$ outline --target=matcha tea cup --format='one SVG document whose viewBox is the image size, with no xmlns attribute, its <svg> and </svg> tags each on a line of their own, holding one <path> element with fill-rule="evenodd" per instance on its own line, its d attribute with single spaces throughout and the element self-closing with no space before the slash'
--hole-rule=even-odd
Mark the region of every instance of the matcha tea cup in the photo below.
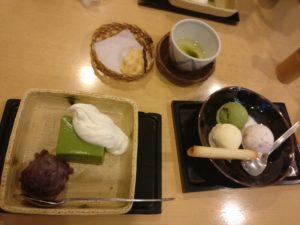
<svg viewBox="0 0 300 225">
<path fill-rule="evenodd" d="M 221 49 L 221 42 L 219 37 L 215 30 L 207 24 L 199 20 L 195 19 L 185 19 L 177 22 L 173 27 L 170 33 L 169 40 L 169 51 L 170 57 L 176 68 L 183 71 L 195 71 L 200 69 L 204 67 L 210 63 L 214 61 L 219 54 Z"/>
</svg>

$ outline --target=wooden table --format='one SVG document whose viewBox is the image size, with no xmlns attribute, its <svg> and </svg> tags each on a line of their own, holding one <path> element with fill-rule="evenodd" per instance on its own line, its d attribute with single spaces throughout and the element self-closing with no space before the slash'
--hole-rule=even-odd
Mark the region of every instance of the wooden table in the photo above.
<svg viewBox="0 0 300 225">
<path fill-rule="evenodd" d="M 89 47 L 93 31 L 102 24 L 112 22 L 125 22 L 135 24 L 146 30 L 152 37 L 155 44 L 169 31 L 175 22 L 188 17 L 186 16 L 139 6 L 136 0 L 102 0 L 100 4 L 87 9 L 77 0 L 65 0 L 41 1 L 33 0 L 21 1 L 13 0 L 7 1 L 1 0 L 0 5 L 0 103 L 2 112 L 7 98 L 21 98 L 25 91 L 32 88 L 52 89 L 89 92 L 100 94 L 110 94 L 129 98 L 137 102 L 140 111 L 158 113 L 162 115 L 163 163 L 162 167 L 163 183 L 163 196 L 176 196 L 176 201 L 164 203 L 161 215 L 82 216 L 48 216 L 20 215 L 0 213 L 0 224 L 113 224 L 226 224 L 230 225 L 247 224 L 299 224 L 300 185 L 274 186 L 261 188 L 227 189 L 189 193 L 182 193 L 171 107 L 171 100 L 204 100 L 213 92 L 222 87 L 234 85 L 242 86 L 260 93 L 273 101 L 285 103 L 292 123 L 300 119 L 300 78 L 289 85 L 280 84 L 275 75 L 275 66 L 299 46 L 300 34 L 299 24 L 300 18 L 300 6 L 297 0 L 281 1 L 272 8 L 268 9 L 261 6 L 259 1 L 240 1 L 240 23 L 235 26 L 204 20 L 216 30 L 221 38 L 222 48 L 214 74 L 203 83 L 185 87 L 176 86 L 163 77 L 155 66 L 147 76 L 135 82 L 130 83 L 115 81 L 104 83 L 94 74 L 91 68 Z M 300 141 L 300 131 L 296 136 Z"/>
</svg>

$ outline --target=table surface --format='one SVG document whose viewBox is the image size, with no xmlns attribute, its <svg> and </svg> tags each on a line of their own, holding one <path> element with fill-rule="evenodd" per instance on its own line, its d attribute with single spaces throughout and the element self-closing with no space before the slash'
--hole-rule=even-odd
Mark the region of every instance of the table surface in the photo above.
<svg viewBox="0 0 300 225">
<path fill-rule="evenodd" d="M 131 83 L 117 81 L 103 82 L 94 73 L 91 67 L 90 51 L 89 47 L 93 31 L 102 24 L 113 22 L 124 22 L 138 25 L 151 35 L 155 45 L 169 31 L 175 22 L 188 16 L 168 12 L 137 5 L 137 0 L 103 0 L 96 6 L 86 8 L 77 0 L 62 0 L 42 1 L 32 0 L 20 1 L 14 0 L 0 2 L 0 106 L 2 111 L 8 98 L 21 98 L 28 89 L 35 88 L 90 92 L 98 94 L 108 94 L 130 98 L 136 102 L 140 111 L 158 113 L 162 115 L 162 151 L 163 196 L 176 197 L 176 201 L 164 203 L 161 215 L 130 215 L 81 217 L 77 216 L 47 216 L 0 214 L 0 224 L 69 224 L 94 224 L 205 224 L 226 224 L 230 225 L 247 224 L 299 224 L 300 216 L 299 212 L 300 192 L 300 185 L 274 186 L 259 188 L 227 189 L 189 193 L 182 193 L 171 107 L 172 100 L 204 100 L 213 92 L 223 87 L 234 85 L 246 87 L 263 95 L 272 101 L 285 103 L 292 122 L 296 122 L 300 117 L 300 78 L 289 85 L 280 83 L 275 76 L 275 66 L 299 46 L 300 34 L 299 24 L 300 18 L 300 5 L 298 0 L 280 1 L 272 8 L 267 8 L 262 0 L 248 1 L 240 1 L 240 23 L 236 25 L 228 25 L 203 19 L 218 32 L 222 43 L 222 49 L 217 61 L 216 69 L 213 75 L 204 82 L 186 87 L 179 87 L 165 79 L 155 66 L 144 78 Z M 300 141 L 300 131 L 295 135 Z"/>
</svg>

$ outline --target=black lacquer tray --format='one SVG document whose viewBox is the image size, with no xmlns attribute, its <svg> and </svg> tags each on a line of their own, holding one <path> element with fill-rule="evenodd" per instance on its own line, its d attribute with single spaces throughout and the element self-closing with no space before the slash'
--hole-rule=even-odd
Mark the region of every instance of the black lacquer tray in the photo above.
<svg viewBox="0 0 300 225">
<path fill-rule="evenodd" d="M 238 12 L 228 17 L 221 17 L 202 13 L 189 10 L 182 8 L 176 7 L 172 5 L 167 1 L 169 0 L 138 0 L 138 4 L 140 5 L 149 7 L 163 10 L 173 12 L 190 16 L 198 17 L 200 18 L 207 19 L 223 23 L 234 25 L 238 24 L 240 20 Z"/>
<path fill-rule="evenodd" d="M 139 112 L 138 145 L 137 179 L 136 182 L 135 198 L 161 198 L 162 193 L 161 168 L 161 114 Z M 16 114 L 20 103 L 20 99 L 11 99 L 7 100 L 0 124 L 0 172 L 2 172 L 4 160 Z M 134 202 L 132 209 L 127 213 L 132 214 L 157 214 L 161 213 L 161 202 Z"/>
<path fill-rule="evenodd" d="M 186 152 L 188 148 L 194 145 L 201 145 L 197 127 L 198 123 L 198 116 L 202 103 L 198 101 L 173 101 L 172 104 L 173 119 L 177 145 L 177 150 L 181 176 L 182 191 L 186 192 L 203 191 L 224 188 L 237 188 L 241 186 L 233 182 L 220 173 L 212 164 L 208 159 L 194 158 L 187 156 Z M 297 169 L 300 168 L 300 160 L 299 151 L 296 151 L 295 156 L 295 161 L 293 165 L 293 170 L 290 176 L 285 178 L 280 184 L 291 184 L 300 183 L 300 174 Z M 290 125 L 289 117 L 284 103 L 274 103 L 276 105 L 286 118 Z M 291 137 L 295 139 L 295 136 Z M 297 146 L 296 139 L 295 142 Z"/>
</svg>

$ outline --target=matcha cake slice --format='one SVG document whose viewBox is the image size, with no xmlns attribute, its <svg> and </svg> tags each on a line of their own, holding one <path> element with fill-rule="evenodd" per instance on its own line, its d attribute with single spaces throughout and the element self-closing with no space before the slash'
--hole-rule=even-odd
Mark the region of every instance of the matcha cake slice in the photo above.
<svg viewBox="0 0 300 225">
<path fill-rule="evenodd" d="M 62 116 L 60 123 L 60 127 L 57 145 L 56 152 L 57 157 L 64 159 L 67 161 L 72 162 L 88 164 L 94 164 L 98 165 L 103 163 L 105 151 L 104 147 L 97 146 L 86 142 L 79 137 L 78 136 L 73 128 L 72 123 L 72 117 L 66 116 Z"/>
</svg>

